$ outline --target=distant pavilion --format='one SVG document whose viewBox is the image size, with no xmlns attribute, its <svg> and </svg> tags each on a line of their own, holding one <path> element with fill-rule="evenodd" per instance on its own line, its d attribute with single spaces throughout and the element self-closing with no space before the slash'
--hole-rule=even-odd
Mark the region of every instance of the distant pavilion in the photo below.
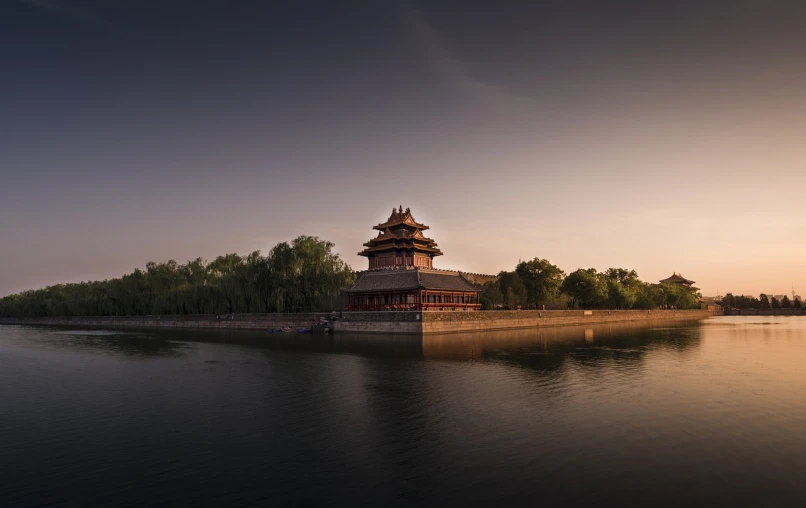
<svg viewBox="0 0 806 508">
<path fill-rule="evenodd" d="M 468 280 L 480 281 L 486 278 L 495 279 L 490 276 L 463 274 L 457 271 L 433 269 L 433 258 L 442 254 L 435 241 L 424 236 L 423 232 L 430 227 L 416 222 L 408 208 L 404 211 L 401 206 L 393 211 L 387 220 L 373 228 L 379 232 L 377 236 L 364 244 L 365 249 L 357 254 L 368 258 L 370 269 L 358 273 L 358 278 L 352 286 L 342 290 L 347 296 L 346 311 L 440 310 L 457 311 L 471 311 L 480 309 L 479 295 L 482 287 Z"/>
<path fill-rule="evenodd" d="M 667 283 L 682 286 L 688 289 L 694 289 L 693 285 L 696 281 L 689 280 L 674 272 L 673 271 L 673 275 L 663 280 L 659 281 L 661 283 Z"/>
</svg>

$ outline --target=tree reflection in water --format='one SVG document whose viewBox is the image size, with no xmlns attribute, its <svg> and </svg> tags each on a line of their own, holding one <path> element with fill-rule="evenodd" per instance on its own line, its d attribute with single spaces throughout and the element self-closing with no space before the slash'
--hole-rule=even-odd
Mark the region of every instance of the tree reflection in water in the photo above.
<svg viewBox="0 0 806 508">
<path fill-rule="evenodd" d="M 627 364 L 641 362 L 648 352 L 657 349 L 666 349 L 684 353 L 698 347 L 700 340 L 700 332 L 696 322 L 666 324 L 662 327 L 632 324 L 558 327 L 533 330 L 520 330 L 485 332 L 466 334 L 428 335 L 423 338 L 424 357 L 428 359 L 444 359 L 472 361 L 498 362 L 540 371 L 551 371 L 561 368 L 567 361 L 583 366 L 597 367 L 609 362 Z"/>
<path fill-rule="evenodd" d="M 147 358 L 152 357 L 179 356 L 187 346 L 183 343 L 174 341 L 162 334 L 144 330 L 71 329 L 48 327 L 19 327 L 20 337 L 25 340 L 27 344 L 49 349 L 71 350 L 77 352 L 118 355 Z"/>
<path fill-rule="evenodd" d="M 595 369 L 607 364 L 632 365 L 640 364 L 649 351 L 661 349 L 684 354 L 700 346 L 701 333 L 697 322 L 678 322 L 652 326 L 631 324 L 555 327 L 551 328 L 427 335 L 361 334 L 340 333 L 331 335 L 273 333 L 255 330 L 112 330 L 65 329 L 29 327 L 31 337 L 42 346 L 145 357 L 179 355 L 194 342 L 242 345 L 261 349 L 336 354 L 351 354 L 365 356 L 450 361 L 497 363 L 534 370 L 550 372 L 561 368 L 568 362 L 583 368 Z"/>
</svg>

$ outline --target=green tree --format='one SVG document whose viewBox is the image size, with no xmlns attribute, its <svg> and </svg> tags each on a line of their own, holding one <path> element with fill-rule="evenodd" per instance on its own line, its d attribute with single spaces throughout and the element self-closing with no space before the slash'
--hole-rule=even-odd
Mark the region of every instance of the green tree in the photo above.
<svg viewBox="0 0 806 508">
<path fill-rule="evenodd" d="M 634 287 L 640 285 L 641 283 L 636 271 L 622 268 L 609 268 L 603 273 L 609 280 L 616 280 L 624 285 L 628 287 Z"/>
<path fill-rule="evenodd" d="M 759 295 L 759 308 L 762 309 L 766 309 L 770 308 L 770 304 L 768 296 L 763 293 Z"/>
<path fill-rule="evenodd" d="M 499 306 L 504 304 L 504 296 L 501 291 L 499 281 L 495 280 L 496 281 L 491 281 L 484 284 L 482 292 L 480 294 L 480 301 L 482 310 L 489 310 L 497 308 Z"/>
<path fill-rule="evenodd" d="M 633 305 L 633 309 L 648 310 L 653 310 L 665 304 L 664 295 L 657 284 L 642 283 L 636 290 L 636 299 Z"/>
<path fill-rule="evenodd" d="M 771 302 L 771 308 L 776 309 L 780 308 L 782 306 L 781 305 L 778 299 L 774 297 L 772 297 Z"/>
<path fill-rule="evenodd" d="M 699 295 L 693 290 L 680 285 L 674 284 L 664 283 L 660 285 L 665 296 L 665 302 L 667 306 L 677 309 L 693 309 L 699 307 Z"/>
<path fill-rule="evenodd" d="M 616 309 L 629 309 L 633 307 L 637 299 L 642 288 L 642 284 L 635 270 L 629 270 L 621 268 L 610 268 L 602 274 L 607 284 L 608 291 L 607 306 Z"/>
<path fill-rule="evenodd" d="M 520 279 L 522 280 L 527 292 L 527 303 L 539 308 L 546 303 L 557 298 L 566 273 L 564 273 L 558 266 L 551 264 L 548 260 L 537 258 L 532 259 L 534 260 L 520 262 L 516 267 L 515 271 Z"/>
<path fill-rule="evenodd" d="M 226 254 L 208 264 L 200 258 L 180 264 L 173 260 L 164 263 L 148 262 L 144 270 L 138 269 L 117 279 L 57 285 L 0 298 L 0 317 L 32 317 L 86 315 L 200 314 L 238 313 L 258 311 L 274 312 L 332 310 L 340 305 L 339 289 L 354 282 L 355 273 L 332 251 L 334 244 L 314 237 L 300 236 L 290 244 L 283 242 L 274 247 L 266 258 L 256 251 L 245 256 Z"/>
<path fill-rule="evenodd" d="M 569 307 L 574 308 L 578 305 L 584 308 L 589 308 L 594 307 L 606 301 L 608 294 L 607 289 L 607 285 L 603 278 L 599 277 L 595 269 L 591 268 L 589 269 L 579 269 L 573 272 L 566 277 L 561 287 L 563 293 L 568 294 L 570 298 Z"/>
<path fill-rule="evenodd" d="M 800 298 L 798 297 L 794 299 L 793 306 L 795 308 L 802 308 L 802 302 Z"/>
<path fill-rule="evenodd" d="M 624 286 L 623 284 L 616 280 L 606 279 L 607 291 L 607 306 L 616 309 L 631 309 L 635 303 L 637 296 L 636 292 L 632 289 Z"/>
<path fill-rule="evenodd" d="M 510 309 L 525 308 L 528 301 L 528 294 L 525 285 L 516 272 L 509 272 L 503 271 L 499 273 L 498 281 L 500 289 L 504 297 L 504 304 Z"/>
<path fill-rule="evenodd" d="M 226 312 L 231 314 L 236 312 L 236 307 L 241 303 L 242 288 L 235 269 L 242 263 L 243 258 L 237 254 L 231 253 L 216 258 L 210 265 L 211 283 L 226 305 Z"/>
<path fill-rule="evenodd" d="M 781 306 L 781 308 L 792 308 L 792 303 L 788 296 L 784 295 L 780 302 Z"/>
<path fill-rule="evenodd" d="M 335 245 L 331 242 L 319 240 L 317 237 L 301 236 L 292 241 L 292 272 L 294 276 L 295 296 L 296 305 L 293 310 L 306 311 L 313 311 L 318 309 L 333 310 L 340 305 L 340 289 L 354 282 L 354 272 L 332 250 Z"/>
</svg>

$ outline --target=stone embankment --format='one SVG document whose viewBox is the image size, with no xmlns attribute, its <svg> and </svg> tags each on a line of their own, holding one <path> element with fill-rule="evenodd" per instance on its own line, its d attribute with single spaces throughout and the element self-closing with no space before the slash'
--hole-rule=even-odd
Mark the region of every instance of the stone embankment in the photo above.
<svg viewBox="0 0 806 508">
<path fill-rule="evenodd" d="M 559 326 L 616 323 L 636 323 L 658 321 L 698 320 L 723 313 L 717 311 L 697 310 L 671 310 L 637 311 L 595 310 L 547 311 L 526 310 L 520 311 L 438 312 L 346 312 L 337 314 L 332 326 L 334 332 L 427 334 L 537 328 Z M 0 318 L 0 324 L 15 324 L 122 328 L 263 329 L 310 327 L 317 325 L 324 318 L 333 317 L 328 313 L 295 313 L 291 314 L 180 315 L 111 317 L 72 317 L 21 319 Z"/>
<path fill-rule="evenodd" d="M 19 324 L 65 326 L 120 327 L 143 328 L 210 328 L 233 329 L 264 329 L 288 327 L 309 327 L 318 323 L 321 317 L 328 317 L 330 313 L 284 313 L 264 314 L 190 315 L 107 316 L 84 316 L 18 319 L 14 318 L 0 318 L 0 324 Z"/>
<path fill-rule="evenodd" d="M 696 320 L 722 314 L 718 311 L 698 310 L 665 310 L 643 311 L 592 310 L 549 311 L 523 310 L 516 311 L 440 312 L 356 312 L 344 313 L 342 318 L 334 324 L 334 331 L 426 334 L 518 329 L 573 325 L 637 322 Z"/>
</svg>

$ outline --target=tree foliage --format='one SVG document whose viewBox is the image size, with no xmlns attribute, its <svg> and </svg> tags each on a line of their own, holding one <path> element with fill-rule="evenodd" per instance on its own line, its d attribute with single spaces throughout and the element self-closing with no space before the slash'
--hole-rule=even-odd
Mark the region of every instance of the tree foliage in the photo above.
<svg viewBox="0 0 806 508">
<path fill-rule="evenodd" d="M 480 294 L 481 310 L 490 310 L 504 305 L 504 296 L 500 288 L 500 284 L 498 280 L 495 280 L 484 284 L 482 292 Z"/>
<path fill-rule="evenodd" d="M 633 308 L 637 300 L 643 285 L 638 276 L 635 270 L 629 270 L 621 268 L 609 268 L 603 275 L 606 281 L 608 294 L 608 301 L 610 306 L 616 309 L 628 309 Z"/>
<path fill-rule="evenodd" d="M 674 284 L 662 283 L 652 284 L 641 281 L 635 270 L 614 267 L 600 272 L 593 268 L 575 270 L 566 276 L 562 270 L 545 259 L 535 258 L 531 261 L 520 262 L 513 271 L 501 271 L 496 281 L 486 284 L 480 296 L 482 309 L 503 308 L 507 309 L 528 308 L 541 308 L 545 303 L 550 308 L 621 309 L 636 309 L 649 310 L 663 308 L 692 309 L 699 308 L 701 296 L 697 289 Z"/>
<path fill-rule="evenodd" d="M 502 271 L 499 275 L 498 281 L 501 292 L 504 298 L 504 305 L 510 309 L 526 308 L 528 303 L 528 293 L 525 285 L 523 281 L 515 271 L 510 272 Z"/>
<path fill-rule="evenodd" d="M 264 312 L 297 312 L 331 310 L 340 307 L 339 289 L 352 283 L 354 278 L 353 270 L 333 251 L 334 243 L 307 236 L 300 236 L 290 243 L 284 242 L 277 245 L 264 257 L 258 250 L 247 255 L 225 254 L 208 263 L 200 258 L 180 264 L 173 260 L 163 263 L 148 262 L 144 270 L 136 269 L 131 273 L 112 280 L 53 285 L 39 290 L 27 291 L 0 299 L 0 317 L 46 317 L 50 316 L 196 314 Z"/>
<path fill-rule="evenodd" d="M 725 308 L 744 309 L 763 309 L 796 308 L 802 308 L 802 303 L 798 297 L 791 299 L 786 295 L 781 295 L 781 298 L 773 297 L 763 293 L 757 298 L 745 295 L 734 295 L 731 293 L 727 293 L 720 302 Z"/>
<path fill-rule="evenodd" d="M 569 296 L 569 307 L 574 308 L 578 305 L 583 308 L 591 308 L 600 305 L 605 302 L 608 296 L 608 291 L 607 282 L 597 273 L 595 269 L 591 268 L 589 269 L 579 269 L 573 272 L 566 277 L 561 287 L 563 292 Z"/>
<path fill-rule="evenodd" d="M 559 294 L 561 286 L 564 280 L 565 274 L 560 268 L 552 264 L 548 260 L 536 258 L 530 261 L 522 261 L 516 267 L 515 272 L 525 286 L 527 297 L 527 305 L 531 305 L 537 308 L 549 301 L 556 299 Z"/>
</svg>

